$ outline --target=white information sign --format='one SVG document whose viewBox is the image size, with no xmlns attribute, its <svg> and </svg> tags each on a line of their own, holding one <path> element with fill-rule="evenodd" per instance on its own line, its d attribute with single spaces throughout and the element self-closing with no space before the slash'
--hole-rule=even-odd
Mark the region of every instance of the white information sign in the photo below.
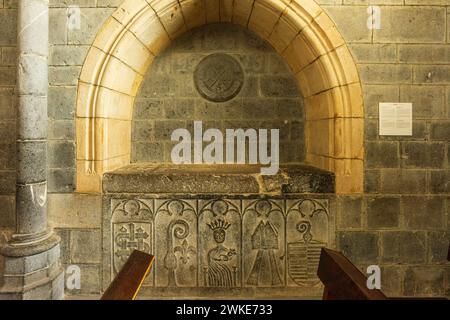
<svg viewBox="0 0 450 320">
<path fill-rule="evenodd" d="M 379 135 L 396 136 L 412 136 L 412 103 L 379 103 Z"/>
</svg>

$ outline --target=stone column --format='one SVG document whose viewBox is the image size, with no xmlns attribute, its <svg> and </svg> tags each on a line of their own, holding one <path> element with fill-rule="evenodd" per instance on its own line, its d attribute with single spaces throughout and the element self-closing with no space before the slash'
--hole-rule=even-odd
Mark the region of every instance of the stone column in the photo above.
<svg viewBox="0 0 450 320">
<path fill-rule="evenodd" d="M 5 296 L 18 299 L 55 299 L 62 298 L 64 281 L 60 258 L 59 238 L 48 228 L 47 221 L 47 105 L 48 83 L 48 45 L 49 17 L 48 0 L 19 0 L 18 13 L 17 58 L 17 80 L 16 89 L 17 93 L 16 150 L 16 229 L 6 245 L 2 247 L 0 252 L 4 257 L 4 272 L 0 290 L 0 298 Z"/>
</svg>

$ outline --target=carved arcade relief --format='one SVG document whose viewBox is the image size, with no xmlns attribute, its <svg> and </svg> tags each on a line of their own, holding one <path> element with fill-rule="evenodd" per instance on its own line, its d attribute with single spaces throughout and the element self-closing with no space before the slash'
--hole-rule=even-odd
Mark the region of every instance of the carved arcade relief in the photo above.
<svg viewBox="0 0 450 320">
<path fill-rule="evenodd" d="M 316 274 L 321 248 L 329 243 L 329 200 L 304 198 L 294 199 L 224 199 L 147 199 L 111 199 L 112 227 L 112 271 L 115 275 L 134 249 L 140 250 L 154 254 L 156 258 L 152 276 L 144 284 L 159 287 L 213 287 L 220 288 L 259 287 L 274 288 L 298 286 L 315 286 L 318 282 Z"/>
</svg>

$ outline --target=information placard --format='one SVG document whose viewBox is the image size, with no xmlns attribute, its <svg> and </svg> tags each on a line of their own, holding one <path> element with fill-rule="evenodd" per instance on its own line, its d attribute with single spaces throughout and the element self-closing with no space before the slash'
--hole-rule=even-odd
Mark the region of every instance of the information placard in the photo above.
<svg viewBox="0 0 450 320">
<path fill-rule="evenodd" d="M 394 136 L 412 136 L 412 103 L 379 103 L 379 135 Z"/>
</svg>

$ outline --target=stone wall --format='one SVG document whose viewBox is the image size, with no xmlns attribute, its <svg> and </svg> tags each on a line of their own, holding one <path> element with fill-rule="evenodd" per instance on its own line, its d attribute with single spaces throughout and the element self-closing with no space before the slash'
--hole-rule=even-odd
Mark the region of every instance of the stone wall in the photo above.
<svg viewBox="0 0 450 320">
<path fill-rule="evenodd" d="M 449 295 L 449 265 L 445 261 L 445 251 L 450 235 L 449 207 L 450 153 L 450 2 L 446 0 L 370 0 L 371 5 L 381 4 L 381 30 L 370 30 L 366 28 L 368 0 L 321 0 L 321 5 L 332 18 L 348 43 L 358 64 L 365 97 L 365 193 L 361 196 L 339 196 L 337 203 L 337 247 L 364 270 L 369 263 L 382 265 L 382 288 L 390 295 Z M 100 196 L 74 194 L 75 147 L 74 142 L 74 120 L 77 79 L 88 48 L 100 26 L 121 1 L 93 0 L 76 0 L 72 1 L 50 1 L 50 52 L 49 149 L 50 169 L 49 186 L 52 193 L 49 199 L 49 219 L 62 237 L 65 264 L 80 264 L 84 276 L 82 293 L 99 293 L 100 258 L 96 253 L 100 250 L 101 204 Z M 15 82 L 16 5 L 14 0 L 0 2 L 0 134 L 3 138 L 0 146 L 0 228 L 12 228 L 14 224 L 14 117 L 13 91 Z M 413 137 L 397 138 L 384 138 L 377 135 L 377 102 L 413 102 L 414 114 Z M 81 30 L 67 30 L 67 4 L 80 5 L 82 16 Z"/>
<path fill-rule="evenodd" d="M 0 63 L 0 135 L 2 138 L 0 142 L 0 206 L 2 209 L 0 216 L 0 228 L 12 228 L 15 224 L 15 205 L 14 201 L 15 185 L 15 105 L 14 90 L 16 75 L 15 59 L 16 55 L 15 51 L 17 22 L 17 9 L 14 1 L 2 1 L 0 4 L 0 27 L 2 31 L 0 33 L 0 50 L 1 54 Z"/>
<path fill-rule="evenodd" d="M 132 132 L 132 162 L 160 162 L 171 163 L 170 154 L 175 143 L 170 141 L 171 132 L 178 128 L 189 128 L 193 137 L 193 120 L 202 121 L 204 130 L 217 127 L 225 135 L 225 129 L 255 128 L 280 129 L 280 163 L 297 163 L 304 160 L 304 119 L 303 100 L 297 88 L 296 81 L 287 64 L 270 45 L 244 28 L 231 24 L 211 24 L 191 31 L 177 39 L 161 54 L 153 62 L 142 84 L 135 103 Z M 232 56 L 243 68 L 244 79 L 242 87 L 237 96 L 226 102 L 212 102 L 201 97 L 195 87 L 193 78 L 196 67 L 205 57 L 218 53 L 225 53 Z"/>
<path fill-rule="evenodd" d="M 363 27 L 367 18 L 367 1 L 358 1 L 359 6 L 324 6 L 348 42 L 358 64 L 363 87 L 365 106 L 365 197 L 341 197 L 337 228 L 337 245 L 350 259 L 361 266 L 376 264 L 382 266 L 382 282 L 387 293 L 394 295 L 406 295 L 449 294 L 449 281 L 450 271 L 445 254 L 450 238 L 449 203 L 450 80 L 450 33 L 445 29 L 450 6 L 448 1 L 406 1 L 405 6 L 403 1 L 396 1 L 394 6 L 381 6 L 381 30 L 369 30 Z M 413 137 L 383 137 L 378 135 L 378 102 L 413 102 Z M 383 1 L 371 1 L 371 4 L 383 4 Z M 412 6 L 430 4 L 429 6 Z"/>
</svg>

